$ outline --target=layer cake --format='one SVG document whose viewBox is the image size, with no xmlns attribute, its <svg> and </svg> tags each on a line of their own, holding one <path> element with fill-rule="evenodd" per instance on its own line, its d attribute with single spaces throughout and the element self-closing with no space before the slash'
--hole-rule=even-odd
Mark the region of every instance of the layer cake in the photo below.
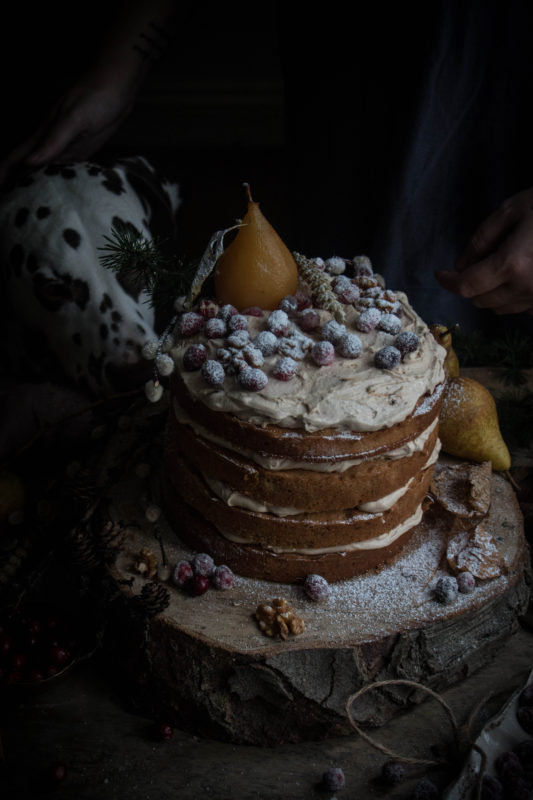
<svg viewBox="0 0 533 800">
<path fill-rule="evenodd" d="M 163 483 L 166 513 L 183 540 L 196 550 L 206 551 L 241 575 L 283 582 L 298 581 L 315 572 L 332 582 L 383 566 L 401 550 L 422 518 L 424 502 L 439 451 L 438 420 L 445 377 L 443 366 L 445 353 L 401 292 L 386 291 L 382 277 L 374 274 L 367 258 L 346 263 L 343 276 L 328 273 L 320 260 L 311 261 L 327 291 L 318 296 L 304 280 L 295 295 L 284 298 L 276 311 L 240 310 L 202 300 L 194 310 L 182 313 L 175 329 L 176 341 L 169 354 L 176 365 L 171 378 L 171 409 L 167 431 Z"/>
</svg>

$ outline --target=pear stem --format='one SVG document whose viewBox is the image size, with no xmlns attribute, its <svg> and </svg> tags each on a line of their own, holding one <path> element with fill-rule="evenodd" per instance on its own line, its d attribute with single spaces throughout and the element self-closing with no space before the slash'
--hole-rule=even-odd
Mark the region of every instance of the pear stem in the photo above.
<svg viewBox="0 0 533 800">
<path fill-rule="evenodd" d="M 250 188 L 249 183 L 245 182 L 244 181 L 243 186 L 246 190 L 246 192 L 247 198 L 249 203 L 253 203 L 253 200 Z"/>
</svg>

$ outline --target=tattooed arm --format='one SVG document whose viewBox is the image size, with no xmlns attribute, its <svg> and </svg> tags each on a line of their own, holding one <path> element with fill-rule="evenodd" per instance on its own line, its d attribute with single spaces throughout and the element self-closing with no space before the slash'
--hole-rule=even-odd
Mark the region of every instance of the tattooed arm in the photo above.
<svg viewBox="0 0 533 800">
<path fill-rule="evenodd" d="M 509 198 L 492 214 L 482 224 L 473 235 L 467 247 L 455 265 L 455 271 L 436 272 L 436 276 L 443 287 L 470 300 L 475 307 L 491 309 L 495 314 L 507 314 L 524 312 L 533 314 L 533 187 Z"/>
<path fill-rule="evenodd" d="M 60 97 L 36 131 L 10 153 L 0 165 L 0 187 L 20 166 L 35 167 L 51 162 L 62 163 L 88 158 L 94 153 L 111 137 L 133 108 L 138 91 L 152 64 L 157 61 L 169 41 L 177 0 L 121 0 L 115 22 L 98 51 L 91 67 Z"/>
</svg>

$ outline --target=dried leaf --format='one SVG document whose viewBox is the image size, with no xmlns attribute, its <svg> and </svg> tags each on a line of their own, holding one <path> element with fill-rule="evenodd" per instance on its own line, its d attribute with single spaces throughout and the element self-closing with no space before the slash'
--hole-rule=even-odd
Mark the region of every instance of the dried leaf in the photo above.
<svg viewBox="0 0 533 800">
<path fill-rule="evenodd" d="M 217 262 L 224 250 L 224 238 L 226 234 L 244 226 L 240 223 L 227 229 L 215 232 L 212 236 L 200 260 L 199 264 L 192 281 L 188 295 L 183 304 L 185 310 L 190 309 L 201 290 L 204 283 L 212 272 Z"/>
<path fill-rule="evenodd" d="M 468 570 L 477 579 L 485 580 L 497 577 L 502 574 L 504 564 L 502 556 L 494 539 L 481 523 L 472 531 L 462 531 L 451 538 L 448 543 L 447 552 L 447 558 L 450 568 L 456 573 Z"/>
</svg>

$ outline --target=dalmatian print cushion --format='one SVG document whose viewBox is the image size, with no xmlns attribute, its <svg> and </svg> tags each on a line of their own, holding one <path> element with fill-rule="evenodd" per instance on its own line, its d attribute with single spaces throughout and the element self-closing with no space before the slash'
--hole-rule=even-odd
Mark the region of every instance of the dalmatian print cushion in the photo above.
<svg viewBox="0 0 533 800">
<path fill-rule="evenodd" d="M 156 336 L 153 311 L 141 286 L 119 280 L 114 272 L 101 265 L 101 250 L 113 228 L 126 226 L 148 238 L 158 237 L 168 240 L 174 237 L 176 214 L 179 203 L 178 186 L 161 178 L 151 164 L 142 157 L 120 160 L 108 168 L 91 162 L 48 166 L 26 175 L 0 202 L 0 259 L 3 275 L 1 347 L 15 374 L 20 372 L 25 379 L 48 380 L 57 372 L 79 387 L 93 394 L 119 390 L 133 384 L 148 369 L 140 353 L 144 343 Z"/>
</svg>

